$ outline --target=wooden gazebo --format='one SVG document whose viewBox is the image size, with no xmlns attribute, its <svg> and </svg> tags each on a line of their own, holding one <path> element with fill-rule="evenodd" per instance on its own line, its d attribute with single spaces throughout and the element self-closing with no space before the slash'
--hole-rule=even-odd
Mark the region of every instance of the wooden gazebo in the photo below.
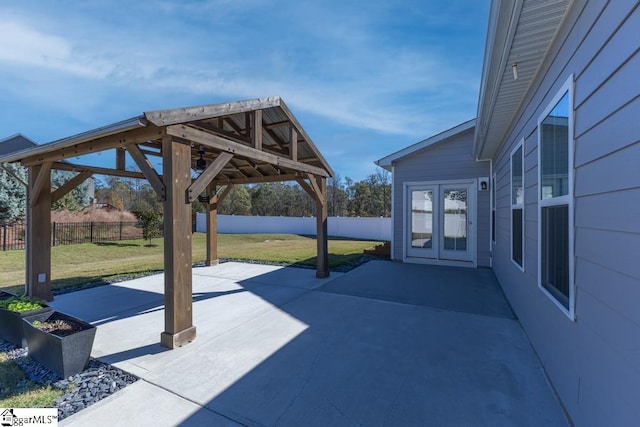
<svg viewBox="0 0 640 427">
<path fill-rule="evenodd" d="M 297 181 L 317 202 L 317 277 L 328 277 L 326 178 L 333 176 L 333 171 L 281 98 L 272 97 L 245 101 L 148 112 L 136 117 L 104 127 L 1 157 L 0 163 L 19 162 L 28 168 L 27 240 L 26 249 L 26 289 L 29 296 L 51 300 L 51 204 L 94 174 L 147 179 L 164 205 L 165 329 L 161 336 L 161 343 L 170 349 L 194 340 L 197 330 L 192 322 L 192 293 L 191 202 L 198 200 L 207 202 L 207 265 L 217 265 L 217 207 L 234 185 L 266 182 Z M 113 168 L 97 167 L 71 163 L 70 158 L 115 149 L 115 164 Z M 64 186 L 51 191 L 51 169 L 78 172 Z M 141 172 L 127 171 L 125 151 L 129 153 Z M 161 174 L 154 167 L 149 157 L 160 157 L 163 161 Z M 192 178 L 192 170 L 200 174 Z"/>
</svg>

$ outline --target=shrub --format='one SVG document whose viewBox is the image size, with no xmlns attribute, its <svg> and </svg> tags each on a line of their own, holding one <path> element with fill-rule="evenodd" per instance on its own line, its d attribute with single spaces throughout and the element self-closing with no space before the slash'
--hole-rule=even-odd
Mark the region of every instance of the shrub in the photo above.
<svg viewBox="0 0 640 427">
<path fill-rule="evenodd" d="M 162 223 L 160 215 L 154 210 L 149 210 L 144 211 L 140 215 L 140 223 L 143 229 L 143 238 L 149 240 L 149 244 L 151 246 L 152 238 L 161 236 L 161 231 Z"/>
<path fill-rule="evenodd" d="M 21 313 L 40 309 L 43 308 L 43 302 L 29 300 L 17 297 L 12 297 L 0 301 L 0 308 L 6 309 L 12 311 Z"/>
</svg>

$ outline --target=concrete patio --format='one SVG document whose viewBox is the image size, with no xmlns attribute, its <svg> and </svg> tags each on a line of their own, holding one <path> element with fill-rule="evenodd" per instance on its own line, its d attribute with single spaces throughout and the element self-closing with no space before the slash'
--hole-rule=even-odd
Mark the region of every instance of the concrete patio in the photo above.
<svg viewBox="0 0 640 427">
<path fill-rule="evenodd" d="M 194 319 L 198 339 L 184 347 L 169 351 L 158 344 L 163 325 L 163 276 L 157 275 L 59 296 L 52 306 L 99 325 L 92 356 L 141 377 L 140 381 L 63 421 L 61 425 L 320 425 L 381 425 L 568 425 L 537 358 L 490 270 L 450 268 L 372 261 L 346 274 L 333 273 L 329 279 L 316 279 L 314 270 L 236 263 L 193 269 Z"/>
</svg>

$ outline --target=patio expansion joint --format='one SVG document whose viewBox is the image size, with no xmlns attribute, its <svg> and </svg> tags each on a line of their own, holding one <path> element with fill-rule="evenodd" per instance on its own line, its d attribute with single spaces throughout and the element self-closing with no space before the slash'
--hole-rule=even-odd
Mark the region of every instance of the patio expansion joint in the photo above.
<svg viewBox="0 0 640 427">
<path fill-rule="evenodd" d="M 175 392 L 170 389 L 159 384 L 151 381 L 147 379 L 140 378 L 139 380 L 158 388 L 163 390 L 181 399 L 189 402 L 197 406 L 202 410 L 205 410 L 227 419 L 242 426 L 247 427 L 247 425 L 229 416 L 205 406 L 202 405 L 198 402 L 185 396 L 179 394 Z"/>
</svg>

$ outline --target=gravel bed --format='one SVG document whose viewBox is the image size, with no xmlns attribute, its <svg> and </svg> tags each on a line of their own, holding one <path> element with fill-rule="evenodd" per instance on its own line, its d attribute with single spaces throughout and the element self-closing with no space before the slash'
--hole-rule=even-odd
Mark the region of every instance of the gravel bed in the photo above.
<svg viewBox="0 0 640 427">
<path fill-rule="evenodd" d="M 65 394 L 55 401 L 55 405 L 58 409 L 58 419 L 61 420 L 93 404 L 138 380 L 138 378 L 119 369 L 94 359 L 90 360 L 88 367 L 83 372 L 65 379 L 61 379 L 54 373 L 28 357 L 27 350 L 0 340 L 0 351 L 5 352 L 9 358 L 19 366 L 25 373 L 28 379 L 20 382 L 17 386 L 18 393 L 27 386 L 28 380 L 43 385 L 50 385 L 55 388 L 65 391 Z"/>
</svg>

